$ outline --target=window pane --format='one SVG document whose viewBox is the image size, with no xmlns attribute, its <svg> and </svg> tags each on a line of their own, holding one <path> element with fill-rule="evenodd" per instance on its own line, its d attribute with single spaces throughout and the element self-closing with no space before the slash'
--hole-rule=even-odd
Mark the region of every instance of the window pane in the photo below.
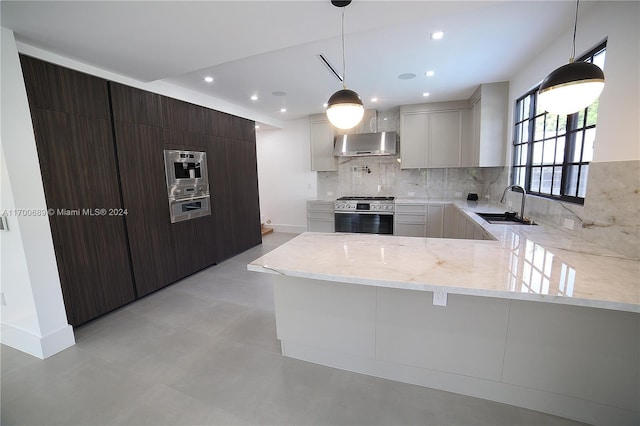
<svg viewBox="0 0 640 426">
<path fill-rule="evenodd" d="M 536 142 L 534 143 L 533 144 L 533 155 L 532 164 L 537 165 L 538 165 L 542 164 L 543 144 L 543 142 Z"/>
<path fill-rule="evenodd" d="M 563 167 L 556 167 L 555 166 L 554 171 L 552 190 L 552 194 L 555 195 L 560 195 L 561 186 L 562 168 Z"/>
<path fill-rule="evenodd" d="M 526 165 L 528 160 L 528 153 L 529 145 L 527 144 L 523 145 L 522 144 L 521 161 L 520 159 L 522 165 Z"/>
<path fill-rule="evenodd" d="M 551 194 L 551 190 L 553 177 L 553 167 L 543 167 L 542 170 L 541 183 L 540 192 L 542 193 Z"/>
<path fill-rule="evenodd" d="M 598 98 L 588 107 L 587 112 L 587 119 L 586 126 L 588 126 L 595 125 L 597 121 L 597 116 L 599 104 L 599 98 Z"/>
<path fill-rule="evenodd" d="M 584 131 L 580 131 L 575 133 L 575 139 L 572 162 L 580 162 L 582 150 L 582 144 Z"/>
<path fill-rule="evenodd" d="M 535 118 L 535 128 L 534 141 L 539 141 L 543 139 L 544 137 L 544 125 L 545 117 L 544 115 Z"/>
<path fill-rule="evenodd" d="M 557 138 L 556 149 L 556 153 L 555 162 L 556 164 L 560 164 L 564 162 L 565 139 L 565 137 L 559 137 Z"/>
<path fill-rule="evenodd" d="M 578 118 L 576 122 L 576 127 L 579 128 L 584 127 L 585 110 L 584 109 L 578 112 Z"/>
<path fill-rule="evenodd" d="M 576 196 L 577 192 L 577 186 L 579 166 L 569 166 L 568 169 L 567 183 L 566 184 L 565 195 Z"/>
<path fill-rule="evenodd" d="M 588 174 L 589 166 L 584 164 L 581 168 L 580 180 L 578 188 L 578 197 L 583 197 L 583 199 L 586 195 L 586 191 L 588 178 Z"/>
<path fill-rule="evenodd" d="M 545 137 L 549 138 L 555 136 L 556 132 L 557 125 L 558 119 L 558 115 L 548 114 L 546 116 L 546 120 Z"/>
<path fill-rule="evenodd" d="M 541 168 L 537 167 L 532 167 L 531 174 L 531 183 L 530 190 L 536 192 L 540 192 L 541 170 Z"/>
<path fill-rule="evenodd" d="M 565 134 L 566 132 L 567 117 L 565 116 L 559 116 L 558 119 L 558 134 Z"/>
<path fill-rule="evenodd" d="M 526 169 L 524 168 L 520 168 L 516 169 L 519 170 L 518 178 L 516 182 L 516 183 L 524 188 L 525 184 L 525 177 Z"/>
<path fill-rule="evenodd" d="M 529 117 L 530 113 L 530 109 L 531 95 L 526 97 L 523 100 L 523 113 L 522 118 L 526 118 Z"/>
<path fill-rule="evenodd" d="M 529 142 L 529 130 L 530 120 L 525 120 L 522 124 L 522 137 L 521 141 L 524 142 Z"/>
<path fill-rule="evenodd" d="M 515 142 L 518 143 L 522 142 L 523 123 L 521 123 L 516 125 L 515 138 Z"/>
<path fill-rule="evenodd" d="M 596 134 L 596 128 L 591 128 L 586 130 L 585 134 L 585 138 L 583 150 L 582 162 L 591 162 L 593 159 L 593 153 Z"/>
<path fill-rule="evenodd" d="M 554 163 L 555 151 L 555 139 L 550 139 L 545 141 L 544 142 L 543 164 L 552 164 Z"/>
</svg>

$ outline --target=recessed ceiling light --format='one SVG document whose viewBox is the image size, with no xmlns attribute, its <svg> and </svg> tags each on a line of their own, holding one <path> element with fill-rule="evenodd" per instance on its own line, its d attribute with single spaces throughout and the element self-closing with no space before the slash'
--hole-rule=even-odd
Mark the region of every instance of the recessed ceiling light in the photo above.
<svg viewBox="0 0 640 426">
<path fill-rule="evenodd" d="M 429 92 L 423 92 L 422 96 L 424 97 L 428 97 L 430 95 Z"/>
<path fill-rule="evenodd" d="M 328 107 L 328 103 L 323 103 L 323 107 L 326 108 Z"/>
<path fill-rule="evenodd" d="M 378 98 L 377 97 L 373 97 L 372 99 L 371 97 L 371 102 L 378 102 Z"/>
<path fill-rule="evenodd" d="M 256 124 L 255 127 L 255 129 L 259 129 L 260 127 L 260 126 Z"/>
<path fill-rule="evenodd" d="M 285 96 L 286 94 L 286 92 L 280 91 L 276 91 L 272 92 L 272 95 L 275 96 Z"/>
<path fill-rule="evenodd" d="M 416 77 L 416 74 L 412 73 L 405 73 L 398 76 L 398 78 L 402 80 L 407 80 L 412 79 Z"/>
<path fill-rule="evenodd" d="M 258 96 L 256 95 L 252 95 L 250 99 L 253 101 L 257 101 L 258 100 Z"/>
<path fill-rule="evenodd" d="M 214 81 L 214 78 L 210 76 L 206 76 L 204 79 L 205 82 L 210 83 Z"/>
<path fill-rule="evenodd" d="M 431 33 L 431 34 L 430 38 L 433 40 L 441 40 L 444 36 L 444 32 L 442 31 L 438 31 Z"/>
<path fill-rule="evenodd" d="M 426 71 L 425 75 L 428 77 L 430 77 L 434 76 L 435 72 L 433 70 L 430 70 Z"/>
<path fill-rule="evenodd" d="M 283 113 L 287 111 L 287 109 L 285 108 L 281 108 L 280 111 L 281 112 Z"/>
</svg>

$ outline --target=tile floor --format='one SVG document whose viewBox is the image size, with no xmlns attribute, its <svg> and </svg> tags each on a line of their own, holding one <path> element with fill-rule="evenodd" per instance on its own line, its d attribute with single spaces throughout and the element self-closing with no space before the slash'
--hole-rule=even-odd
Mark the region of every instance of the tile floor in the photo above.
<svg viewBox="0 0 640 426">
<path fill-rule="evenodd" d="M 203 271 L 77 329 L 75 346 L 43 361 L 5 346 L 1 350 L 1 425 L 285 425 L 289 424 L 348 425 L 579 425 L 573 421 L 511 406 L 343 371 L 282 357 L 275 333 L 272 286 L 269 275 L 247 272 L 246 264 L 295 236 L 291 234 L 274 233 L 266 236 L 262 244 L 220 264 Z"/>
</svg>

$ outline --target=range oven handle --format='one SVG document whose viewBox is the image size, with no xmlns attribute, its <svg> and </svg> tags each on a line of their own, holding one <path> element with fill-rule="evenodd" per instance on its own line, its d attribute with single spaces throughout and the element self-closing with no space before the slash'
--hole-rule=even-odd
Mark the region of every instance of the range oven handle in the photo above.
<svg viewBox="0 0 640 426">
<path fill-rule="evenodd" d="M 361 214 L 380 215 L 393 215 L 394 213 L 395 212 L 383 211 L 334 211 L 335 214 L 357 215 Z"/>
</svg>

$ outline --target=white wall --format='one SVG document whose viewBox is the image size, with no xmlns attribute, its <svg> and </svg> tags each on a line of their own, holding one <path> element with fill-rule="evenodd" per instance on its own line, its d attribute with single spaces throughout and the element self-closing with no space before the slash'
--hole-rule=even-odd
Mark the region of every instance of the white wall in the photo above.
<svg viewBox="0 0 640 426">
<path fill-rule="evenodd" d="M 316 198 L 317 185 L 316 172 L 311 172 L 310 159 L 310 121 L 306 118 L 288 122 L 284 128 L 276 130 L 257 130 L 256 135 L 257 142 L 258 174 L 261 214 L 263 222 L 272 221 L 268 226 L 279 232 L 304 232 L 306 228 L 306 200 Z"/>
<path fill-rule="evenodd" d="M 0 287 L 7 305 L 1 308 L 2 343 L 41 358 L 46 358 L 75 343 L 72 328 L 67 322 L 48 218 L 45 213 L 46 205 L 29 108 L 15 41 L 12 31 L 1 28 L 1 82 L 0 86 L 1 108 L 1 124 L 0 141 L 2 146 L 0 158 L 1 184 L 0 212 L 7 214 L 9 230 L 0 233 Z M 37 214 L 21 214 L 14 209 L 25 209 Z"/>
<path fill-rule="evenodd" d="M 600 98 L 596 139 L 593 162 L 604 162 L 640 160 L 639 126 L 640 107 L 640 1 L 604 1 L 591 5 L 583 15 L 579 16 L 576 43 L 576 56 L 580 56 L 607 38 L 607 50 L 605 62 L 605 87 Z M 571 45 L 572 25 L 567 24 L 567 33 L 557 39 L 541 53 L 532 56 L 532 61 L 510 80 L 510 99 L 513 106 L 516 99 L 541 82 L 544 77 L 556 68 L 568 62 Z M 513 108 L 509 108 L 509 122 L 513 123 Z M 512 140 L 510 127 L 508 140 Z"/>
</svg>

